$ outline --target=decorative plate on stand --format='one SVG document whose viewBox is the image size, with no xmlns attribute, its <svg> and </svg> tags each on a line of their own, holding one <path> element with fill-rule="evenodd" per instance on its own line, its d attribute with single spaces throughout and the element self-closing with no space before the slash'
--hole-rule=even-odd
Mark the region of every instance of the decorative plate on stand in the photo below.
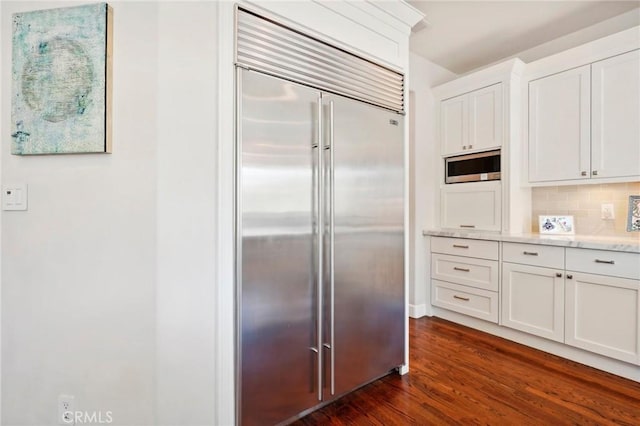
<svg viewBox="0 0 640 426">
<path fill-rule="evenodd" d="M 573 216 L 541 216 L 539 218 L 539 230 L 540 234 L 565 235 L 571 235 L 575 234 L 574 220 Z"/>
</svg>

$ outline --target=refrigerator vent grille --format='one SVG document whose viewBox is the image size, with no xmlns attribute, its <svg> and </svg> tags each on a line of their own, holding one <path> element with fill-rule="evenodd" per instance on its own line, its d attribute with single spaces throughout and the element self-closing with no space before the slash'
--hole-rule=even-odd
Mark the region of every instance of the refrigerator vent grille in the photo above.
<svg viewBox="0 0 640 426">
<path fill-rule="evenodd" d="M 257 70 L 326 91 L 346 96 L 399 112 L 404 112 L 404 76 L 396 72 L 274 22 L 238 8 L 236 40 L 236 63 L 241 66 Z"/>
</svg>

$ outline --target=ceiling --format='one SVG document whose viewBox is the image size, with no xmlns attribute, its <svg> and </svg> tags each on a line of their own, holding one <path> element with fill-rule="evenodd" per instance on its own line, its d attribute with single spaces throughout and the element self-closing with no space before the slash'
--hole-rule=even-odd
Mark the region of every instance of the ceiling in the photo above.
<svg viewBox="0 0 640 426">
<path fill-rule="evenodd" d="M 640 1 L 529 1 L 525 0 L 499 1 L 440 1 L 410 0 L 409 3 L 424 13 L 426 24 L 423 29 L 419 30 L 421 25 L 415 28 L 410 40 L 410 50 L 415 53 L 457 74 L 462 74 L 512 56 L 562 36 L 569 34 L 640 7 Z M 620 31 L 630 27 L 627 18 L 626 28 L 616 29 Z M 539 58 L 527 58 L 533 60 Z"/>
</svg>

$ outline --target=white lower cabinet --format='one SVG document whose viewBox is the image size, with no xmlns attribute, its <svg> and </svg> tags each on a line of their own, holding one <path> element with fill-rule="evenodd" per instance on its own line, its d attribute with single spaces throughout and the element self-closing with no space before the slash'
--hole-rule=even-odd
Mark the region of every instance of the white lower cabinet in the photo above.
<svg viewBox="0 0 640 426">
<path fill-rule="evenodd" d="M 433 237 L 431 245 L 431 298 L 434 306 L 493 322 L 520 331 L 636 365 L 640 365 L 640 253 L 540 245 L 528 243 L 502 242 L 500 251 L 499 242 L 452 237 Z"/>
<path fill-rule="evenodd" d="M 566 334 L 565 343 L 577 347 L 631 363 L 640 364 L 640 281 L 636 280 L 568 271 L 566 283 Z"/>
<path fill-rule="evenodd" d="M 486 241 L 469 239 L 438 237 L 433 237 L 431 244 L 431 293 L 432 305 L 496 323 L 498 322 L 499 282 L 499 243 L 495 241 Z"/>
<path fill-rule="evenodd" d="M 564 342 L 564 272 L 565 248 L 559 247 L 504 242 L 502 246 L 503 250 L 501 303 L 502 309 L 501 325 L 560 342 Z"/>
<path fill-rule="evenodd" d="M 502 263 L 502 325 L 539 336 L 560 342 L 564 342 L 564 280 L 563 271 L 534 266 L 508 263 Z"/>
</svg>

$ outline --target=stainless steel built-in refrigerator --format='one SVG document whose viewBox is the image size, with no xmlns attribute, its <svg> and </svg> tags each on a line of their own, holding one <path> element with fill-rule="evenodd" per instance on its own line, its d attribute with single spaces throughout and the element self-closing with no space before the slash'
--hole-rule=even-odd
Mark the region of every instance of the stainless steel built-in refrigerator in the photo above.
<svg viewBox="0 0 640 426">
<path fill-rule="evenodd" d="M 403 116 L 395 111 L 238 66 L 237 203 L 238 368 L 239 416 L 242 425 L 267 425 L 287 421 L 388 373 L 404 363 L 405 344 L 404 249 L 404 185 Z"/>
</svg>

